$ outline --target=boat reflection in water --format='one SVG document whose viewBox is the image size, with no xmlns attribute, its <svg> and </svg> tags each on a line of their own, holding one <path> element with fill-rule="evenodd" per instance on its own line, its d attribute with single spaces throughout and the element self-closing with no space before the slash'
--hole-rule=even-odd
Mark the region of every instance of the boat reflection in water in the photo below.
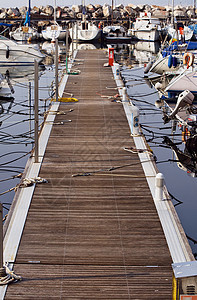
<svg viewBox="0 0 197 300">
<path fill-rule="evenodd" d="M 153 52 L 151 53 L 157 54 L 159 51 L 161 44 L 160 42 L 143 41 L 138 41 L 138 42 L 133 45 L 132 45 L 134 49 L 138 50 L 139 51 L 144 51 Z"/>
<path fill-rule="evenodd" d="M 159 42 L 141 41 L 136 42 L 138 43 L 134 43 L 130 45 L 130 50 L 133 56 L 134 61 L 136 62 L 140 65 L 142 64 L 143 66 L 151 61 L 155 56 L 158 52 L 160 47 L 160 43 Z"/>
<path fill-rule="evenodd" d="M 14 94 L 15 93 L 14 86 L 14 85 L 19 84 L 23 82 L 29 82 L 34 80 L 34 65 L 26 65 L 28 66 L 21 65 L 13 66 L 9 66 L 3 65 L 5 66 L 0 66 L 0 75 L 1 73 L 0 82 L 0 114 L 10 113 L 9 112 L 10 110 L 14 101 L 13 93 Z M 45 66 L 43 65 L 39 65 L 38 67 L 40 72 L 45 70 Z"/>
<path fill-rule="evenodd" d="M 25 66 L 21 65 L 11 66 L 8 65 L 0 66 L 0 72 L 5 78 L 9 78 L 11 80 L 16 78 L 21 80 L 22 81 L 33 80 L 34 78 L 34 70 L 35 72 L 34 65 L 32 65 L 30 64 Z M 45 66 L 41 64 L 40 63 L 38 67 L 39 71 L 43 71 L 45 70 Z M 13 82 L 12 83 L 13 85 Z"/>
<path fill-rule="evenodd" d="M 51 43 L 51 42 L 46 41 L 40 45 L 42 50 L 48 54 L 50 54 L 54 55 L 56 50 L 55 47 L 56 49 L 55 43 Z M 63 42 L 58 41 L 58 54 L 66 54 L 66 44 Z"/>
<path fill-rule="evenodd" d="M 1 96 L 1 93 L 0 95 L 0 115 L 9 113 L 9 112 L 12 107 L 14 101 L 14 97 L 10 96 L 6 97 L 8 96 Z M 1 127 L 2 123 L 0 120 L 0 125 Z"/>
<path fill-rule="evenodd" d="M 174 151 L 176 159 L 177 165 L 179 168 L 185 171 L 193 177 L 197 177 L 197 134 L 187 139 L 185 146 L 184 152 L 180 150 L 177 146 L 169 137 L 165 136 L 163 139 L 163 143 L 167 145 Z"/>
<path fill-rule="evenodd" d="M 14 93 L 14 90 L 9 80 L 5 75 L 4 77 L 1 73 L 0 76 L 0 100 L 1 102 L 13 100 L 12 94 Z M 0 113 L 1 115 L 4 111 L 2 107 L 2 104 L 1 106 Z"/>
</svg>

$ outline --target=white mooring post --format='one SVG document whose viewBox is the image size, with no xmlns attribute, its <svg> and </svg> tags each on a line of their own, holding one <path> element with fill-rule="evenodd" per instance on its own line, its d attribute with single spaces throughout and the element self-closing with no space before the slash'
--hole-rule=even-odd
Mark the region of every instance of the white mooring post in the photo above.
<svg viewBox="0 0 197 300">
<path fill-rule="evenodd" d="M 158 173 L 156 176 L 155 181 L 155 200 L 163 200 L 163 195 L 164 179 L 164 175 L 162 173 Z"/>
<path fill-rule="evenodd" d="M 132 104 L 130 107 L 131 111 L 131 135 L 134 136 L 138 136 L 140 135 L 139 124 L 139 108 L 136 106 Z"/>
<path fill-rule="evenodd" d="M 126 94 L 126 87 L 123 87 L 122 90 L 122 101 L 125 102 L 126 102 L 127 99 Z"/>
</svg>

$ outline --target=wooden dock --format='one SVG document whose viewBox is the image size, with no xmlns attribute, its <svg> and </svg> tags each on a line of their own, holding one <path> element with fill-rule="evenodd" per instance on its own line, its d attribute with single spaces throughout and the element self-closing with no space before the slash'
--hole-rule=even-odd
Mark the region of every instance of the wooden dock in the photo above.
<svg viewBox="0 0 197 300">
<path fill-rule="evenodd" d="M 171 258 L 165 238 L 145 176 L 137 154 L 125 151 L 123 147 L 134 147 L 127 120 L 121 103 L 115 101 L 107 96 L 113 96 L 117 94 L 116 85 L 110 67 L 103 66 L 107 61 L 106 52 L 102 50 L 82 50 L 77 53 L 77 68 L 81 70 L 81 75 L 70 75 L 64 92 L 72 93 L 80 101 L 73 103 L 61 103 L 49 140 L 39 176 L 48 180 L 49 184 L 41 184 L 36 186 L 14 266 L 15 273 L 23 277 L 22 281 L 8 286 L 5 299 L 82 299 L 87 300 L 100 299 L 144 299 L 148 300 L 157 299 L 172 299 L 172 277 Z"/>
</svg>

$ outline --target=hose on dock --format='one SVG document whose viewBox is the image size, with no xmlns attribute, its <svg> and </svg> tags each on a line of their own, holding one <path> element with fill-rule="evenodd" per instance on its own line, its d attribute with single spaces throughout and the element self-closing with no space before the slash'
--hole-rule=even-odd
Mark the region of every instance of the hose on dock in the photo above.
<svg viewBox="0 0 197 300">
<path fill-rule="evenodd" d="M 66 55 L 66 74 L 71 75 L 79 75 L 80 74 L 80 70 L 76 70 L 70 71 L 68 69 L 68 58 Z"/>
</svg>

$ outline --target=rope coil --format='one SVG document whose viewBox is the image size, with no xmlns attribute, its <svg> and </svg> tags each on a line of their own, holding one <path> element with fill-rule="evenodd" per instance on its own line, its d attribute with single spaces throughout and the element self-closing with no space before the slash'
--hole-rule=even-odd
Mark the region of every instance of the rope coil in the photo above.
<svg viewBox="0 0 197 300">
<path fill-rule="evenodd" d="M 23 280 L 22 279 L 22 277 L 18 275 L 15 274 L 14 271 L 10 270 L 10 269 L 7 262 L 5 264 L 5 276 L 0 277 L 0 285 L 7 285 L 7 284 L 19 281 Z"/>
</svg>

